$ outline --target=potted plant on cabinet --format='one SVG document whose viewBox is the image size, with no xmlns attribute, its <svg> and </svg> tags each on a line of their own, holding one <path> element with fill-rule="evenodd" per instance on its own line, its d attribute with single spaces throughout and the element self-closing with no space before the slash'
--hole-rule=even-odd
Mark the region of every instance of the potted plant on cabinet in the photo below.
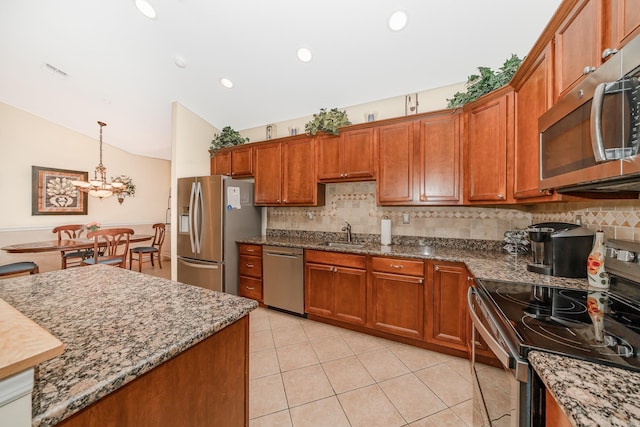
<svg viewBox="0 0 640 427">
<path fill-rule="evenodd" d="M 230 147 L 242 144 L 249 141 L 249 138 L 242 137 L 240 133 L 229 126 L 225 126 L 222 130 L 220 134 L 214 134 L 214 137 L 211 143 L 210 150 L 209 150 L 212 157 L 219 149 L 226 147 Z"/>
<path fill-rule="evenodd" d="M 319 131 L 338 136 L 340 127 L 352 124 L 349 120 L 345 111 L 341 111 L 336 108 L 333 108 L 327 112 L 326 108 L 322 108 L 319 113 L 313 115 L 312 120 L 305 124 L 305 132 L 310 135 L 316 135 Z"/>
</svg>

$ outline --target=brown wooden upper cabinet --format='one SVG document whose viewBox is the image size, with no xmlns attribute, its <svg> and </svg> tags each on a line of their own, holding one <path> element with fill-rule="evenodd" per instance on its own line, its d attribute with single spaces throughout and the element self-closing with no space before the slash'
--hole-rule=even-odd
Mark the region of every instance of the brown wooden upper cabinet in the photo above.
<svg viewBox="0 0 640 427">
<path fill-rule="evenodd" d="M 253 146 L 238 146 L 231 148 L 225 148 L 218 151 L 211 159 L 211 175 L 224 175 L 236 178 L 249 177 L 253 176 Z"/>
<path fill-rule="evenodd" d="M 374 140 L 375 130 L 372 126 L 367 128 L 355 129 L 342 131 L 339 136 L 327 135 L 321 135 L 316 138 L 318 170 L 318 180 L 322 182 L 331 182 L 373 180 L 375 176 Z"/>
<path fill-rule="evenodd" d="M 377 204 L 382 205 L 406 205 L 414 202 L 413 190 L 414 182 L 414 121 L 408 121 L 378 127 L 378 167 L 377 190 Z"/>
<path fill-rule="evenodd" d="M 281 141 L 263 144 L 257 144 L 254 148 L 254 174 L 255 178 L 254 195 L 255 204 L 261 206 L 316 206 L 324 204 L 324 186 L 317 183 L 316 179 L 314 138 L 304 135 L 296 137 L 289 137 L 286 141 Z"/>
<path fill-rule="evenodd" d="M 602 62 L 601 54 L 602 50 L 603 19 L 604 7 L 603 0 L 581 0 L 576 2 L 575 6 L 556 30 L 554 35 L 555 43 L 555 99 L 560 98 L 582 80 L 584 76 L 595 70 Z"/>
<path fill-rule="evenodd" d="M 611 7 L 610 14 L 610 30 L 608 34 L 609 40 L 605 39 L 604 45 L 603 56 L 608 53 L 613 49 L 619 49 L 631 39 L 640 33 L 640 2 L 637 0 L 602 0 Z M 611 50 L 608 52 L 604 52 L 607 48 Z"/>
<path fill-rule="evenodd" d="M 465 203 L 493 203 L 508 202 L 512 200 L 513 186 L 512 180 L 508 175 L 509 169 L 509 151 L 513 146 L 513 126 L 514 96 L 512 88 L 505 86 L 465 106 L 464 144 L 465 172 Z"/>
</svg>

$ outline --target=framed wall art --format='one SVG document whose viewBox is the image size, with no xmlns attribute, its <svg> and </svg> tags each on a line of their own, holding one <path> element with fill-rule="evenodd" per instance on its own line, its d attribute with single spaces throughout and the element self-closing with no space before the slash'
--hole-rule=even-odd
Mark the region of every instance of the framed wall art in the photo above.
<svg viewBox="0 0 640 427">
<path fill-rule="evenodd" d="M 47 167 L 32 166 L 32 215 L 87 215 L 87 194 L 77 189 L 71 182 L 76 180 L 87 181 L 88 177 L 88 172 L 49 168 Z"/>
</svg>

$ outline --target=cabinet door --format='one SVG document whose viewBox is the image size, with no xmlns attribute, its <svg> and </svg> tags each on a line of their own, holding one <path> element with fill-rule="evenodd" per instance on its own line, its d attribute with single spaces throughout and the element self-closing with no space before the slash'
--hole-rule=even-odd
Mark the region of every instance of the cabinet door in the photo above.
<svg viewBox="0 0 640 427">
<path fill-rule="evenodd" d="M 430 262 L 428 269 L 430 282 L 427 292 L 427 300 L 432 309 L 428 316 L 428 326 L 427 341 L 448 347 L 467 351 L 467 308 L 466 301 L 468 272 L 464 266 L 451 263 Z"/>
<path fill-rule="evenodd" d="M 406 204 L 413 201 L 413 164 L 414 138 L 413 121 L 378 127 L 378 159 L 377 200 L 379 205 Z"/>
<path fill-rule="evenodd" d="M 578 2 L 570 14 L 555 32 L 555 71 L 556 99 L 561 97 L 583 79 L 587 68 L 586 74 L 598 67 L 601 63 L 601 39 L 602 25 L 600 20 L 602 3 L 600 0 L 583 0 Z"/>
<path fill-rule="evenodd" d="M 425 323 L 425 291 L 424 278 L 385 273 L 371 272 L 371 300 L 370 315 L 373 328 L 397 335 L 418 339 L 424 339 Z"/>
<path fill-rule="evenodd" d="M 243 276 L 247 276 L 257 278 L 262 278 L 262 256 L 256 256 L 240 255 L 238 262 L 239 274 Z"/>
<path fill-rule="evenodd" d="M 512 93 L 489 100 L 472 108 L 466 114 L 465 138 L 466 178 L 466 201 L 503 202 L 507 199 L 507 162 L 508 128 L 508 108 L 511 107 Z"/>
<path fill-rule="evenodd" d="M 254 201 L 256 205 L 279 205 L 281 201 L 282 170 L 281 165 L 281 143 L 259 145 L 254 148 L 254 157 L 255 161 L 254 166 L 255 179 L 254 190 Z"/>
<path fill-rule="evenodd" d="M 459 115 L 449 115 L 434 117 L 422 120 L 420 126 L 419 152 L 420 156 L 420 202 L 456 202 L 460 200 L 460 148 Z"/>
<path fill-rule="evenodd" d="M 549 45 L 532 68 L 531 73 L 516 94 L 516 126 L 514 146 L 514 198 L 519 199 L 543 197 L 548 197 L 548 193 L 539 191 L 540 164 L 538 118 L 551 107 L 553 92 L 552 85 L 551 46 Z"/>
<path fill-rule="evenodd" d="M 637 35 L 640 29 L 640 3 L 636 0 L 612 0 L 604 4 L 611 4 L 611 39 L 606 47 L 619 49 L 636 35 Z"/>
<path fill-rule="evenodd" d="M 253 147 L 241 146 L 243 147 L 237 147 L 231 150 L 231 175 L 234 177 L 244 177 L 253 176 Z"/>
<path fill-rule="evenodd" d="M 242 276 L 239 276 L 238 281 L 238 295 L 244 297 L 252 299 L 261 302 L 263 301 L 262 284 L 262 280 L 254 278 Z"/>
<path fill-rule="evenodd" d="M 283 164 L 282 185 L 283 189 L 282 196 L 282 203 L 288 205 L 312 205 L 316 203 L 317 189 L 315 163 L 314 138 L 305 138 L 300 140 L 290 141 L 283 143 Z"/>
<path fill-rule="evenodd" d="M 334 271 L 334 284 L 335 296 L 334 315 L 335 319 L 345 321 L 354 324 L 359 324 L 364 325 L 366 321 L 366 270 L 362 270 L 342 267 L 336 267 Z"/>
<path fill-rule="evenodd" d="M 374 179 L 374 128 L 368 128 L 341 132 L 342 169 L 343 177 L 348 180 L 369 179 Z"/>
<path fill-rule="evenodd" d="M 318 180 L 323 181 L 340 181 L 343 177 L 343 171 L 340 152 L 341 140 L 341 136 L 325 135 L 316 137 L 317 151 Z"/>
<path fill-rule="evenodd" d="M 211 175 L 222 175 L 231 176 L 231 150 L 219 150 L 211 159 Z"/>
<path fill-rule="evenodd" d="M 334 266 L 307 263 L 305 267 L 305 313 L 332 318 L 334 313 Z"/>
</svg>

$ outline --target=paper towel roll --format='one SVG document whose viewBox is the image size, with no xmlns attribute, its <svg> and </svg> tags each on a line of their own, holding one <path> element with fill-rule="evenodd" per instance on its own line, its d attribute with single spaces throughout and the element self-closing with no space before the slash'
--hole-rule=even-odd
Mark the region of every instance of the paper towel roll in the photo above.
<svg viewBox="0 0 640 427">
<path fill-rule="evenodd" d="M 384 245 L 390 245 L 391 243 L 391 220 L 389 219 L 382 219 L 381 222 L 381 244 Z"/>
</svg>

